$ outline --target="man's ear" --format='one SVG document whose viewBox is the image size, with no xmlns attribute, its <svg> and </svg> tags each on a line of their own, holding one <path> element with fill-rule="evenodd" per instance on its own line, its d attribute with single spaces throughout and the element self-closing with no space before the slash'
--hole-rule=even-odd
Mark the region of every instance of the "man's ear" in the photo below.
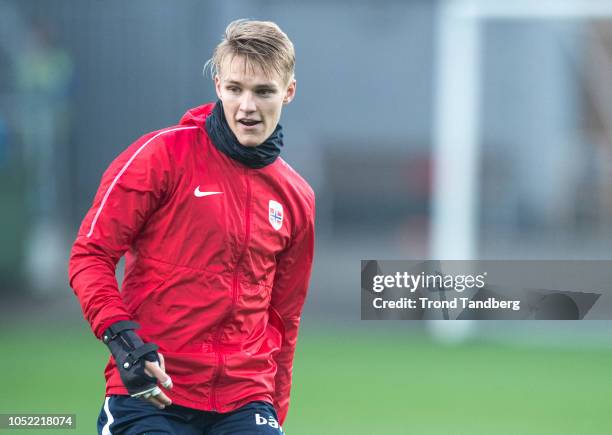
<svg viewBox="0 0 612 435">
<path fill-rule="evenodd" d="M 297 83 L 295 79 L 292 78 L 288 86 L 283 99 L 283 104 L 287 104 L 291 102 L 294 98 L 295 96 Z"/>
<path fill-rule="evenodd" d="M 215 88 L 216 93 L 218 98 L 221 99 L 221 80 L 218 74 L 216 74 L 214 78 Z"/>
</svg>

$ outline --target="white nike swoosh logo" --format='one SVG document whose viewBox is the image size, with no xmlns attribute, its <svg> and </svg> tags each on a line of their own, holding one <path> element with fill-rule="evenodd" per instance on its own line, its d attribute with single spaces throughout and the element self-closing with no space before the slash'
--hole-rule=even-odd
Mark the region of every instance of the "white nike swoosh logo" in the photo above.
<svg viewBox="0 0 612 435">
<path fill-rule="evenodd" d="M 206 192 L 208 191 L 203 192 L 199 190 L 199 186 L 198 185 L 194 191 L 194 195 L 197 197 L 203 197 L 217 194 L 221 194 L 224 192 Z"/>
</svg>

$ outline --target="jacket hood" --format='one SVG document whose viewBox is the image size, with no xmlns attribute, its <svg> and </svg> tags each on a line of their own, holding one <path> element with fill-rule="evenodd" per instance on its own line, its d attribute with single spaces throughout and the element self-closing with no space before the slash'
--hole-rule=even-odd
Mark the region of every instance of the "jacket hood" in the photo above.
<svg viewBox="0 0 612 435">
<path fill-rule="evenodd" d="M 206 103 L 206 104 L 193 108 L 189 110 L 184 114 L 180 120 L 180 125 L 197 125 L 201 127 L 204 127 L 206 117 L 211 113 L 216 103 Z"/>
</svg>

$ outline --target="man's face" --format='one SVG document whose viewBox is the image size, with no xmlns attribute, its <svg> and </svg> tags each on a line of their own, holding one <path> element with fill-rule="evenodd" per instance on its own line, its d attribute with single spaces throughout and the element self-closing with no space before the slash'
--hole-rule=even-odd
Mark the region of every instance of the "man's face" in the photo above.
<svg viewBox="0 0 612 435">
<path fill-rule="evenodd" d="M 225 116 L 232 131 L 242 145 L 252 147 L 262 144 L 272 133 L 279 122 L 283 105 L 289 103 L 295 95 L 296 83 L 292 78 L 287 85 L 284 79 L 278 76 L 268 77 L 259 66 L 247 67 L 242 56 L 227 57 L 221 66 L 219 73 L 215 78 L 215 86 L 217 95 L 222 102 Z"/>
</svg>

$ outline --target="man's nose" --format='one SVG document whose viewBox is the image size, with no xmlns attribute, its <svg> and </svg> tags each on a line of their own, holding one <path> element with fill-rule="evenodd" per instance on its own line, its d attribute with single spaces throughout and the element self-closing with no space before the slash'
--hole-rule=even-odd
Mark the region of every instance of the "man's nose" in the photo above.
<svg viewBox="0 0 612 435">
<path fill-rule="evenodd" d="M 240 110 L 247 113 L 254 112 L 256 109 L 255 101 L 251 92 L 244 92 L 241 99 L 240 104 Z"/>
</svg>

